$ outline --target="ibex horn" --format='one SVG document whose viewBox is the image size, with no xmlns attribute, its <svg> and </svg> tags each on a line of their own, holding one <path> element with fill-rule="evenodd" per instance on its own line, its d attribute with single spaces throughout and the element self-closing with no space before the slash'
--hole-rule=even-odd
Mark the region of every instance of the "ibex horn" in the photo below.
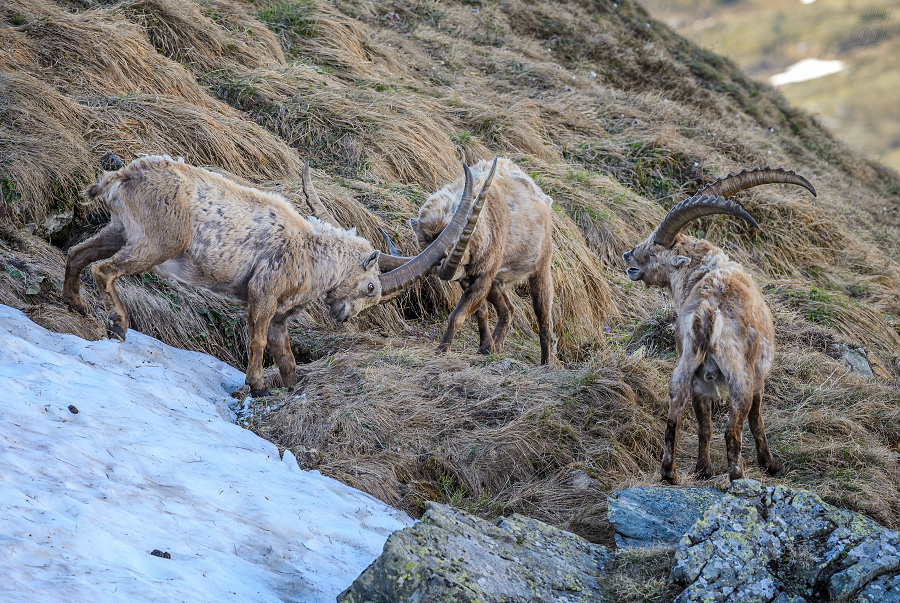
<svg viewBox="0 0 900 603">
<path fill-rule="evenodd" d="M 461 260 L 468 246 L 471 236 L 475 229 L 478 218 L 485 201 L 487 193 L 493 179 L 497 163 L 497 158 L 495 158 L 488 176 L 484 183 L 476 201 L 474 207 L 463 232 L 459 239 L 455 244 L 450 254 L 437 271 L 437 276 L 443 280 L 448 280 L 452 279 Z M 469 171 L 466 165 L 466 171 Z"/>
<path fill-rule="evenodd" d="M 382 235 L 386 244 L 389 253 L 394 256 L 401 256 L 401 253 L 398 248 L 394 245 L 389 236 L 381 227 L 377 227 L 379 231 Z"/>
<path fill-rule="evenodd" d="M 438 263 L 452 244 L 460 239 L 469 223 L 477 219 L 477 212 L 473 208 L 473 178 L 468 166 L 464 165 L 465 179 L 465 185 L 461 200 L 453 217 L 450 222 L 436 239 L 423 251 L 408 262 L 397 268 L 380 275 L 382 287 L 382 295 L 386 296 L 400 289 Z M 379 258 L 380 265 L 383 254 Z"/>
<path fill-rule="evenodd" d="M 802 186 L 816 196 L 818 196 L 812 184 L 805 178 L 797 174 L 793 171 L 782 168 L 773 168 L 766 166 L 765 168 L 743 169 L 737 174 L 732 173 L 709 184 L 697 192 L 695 196 L 705 194 L 714 197 L 721 196 L 727 198 L 741 191 L 758 185 L 776 183 L 787 183 Z"/>
<path fill-rule="evenodd" d="M 308 204 L 312 211 L 314 216 L 323 221 L 328 223 L 337 228 L 342 228 L 338 222 L 333 218 L 319 198 L 310 178 L 309 167 L 309 163 L 307 160 L 302 169 L 302 188 Z"/>
<path fill-rule="evenodd" d="M 663 219 L 653 234 L 654 242 L 664 247 L 669 248 L 673 245 L 678 234 L 691 222 L 703 216 L 715 214 L 727 214 L 743 219 L 758 229 L 760 227 L 753 217 L 738 204 L 721 196 L 715 197 L 704 194 L 695 196 L 681 202 L 672 208 Z"/>
</svg>

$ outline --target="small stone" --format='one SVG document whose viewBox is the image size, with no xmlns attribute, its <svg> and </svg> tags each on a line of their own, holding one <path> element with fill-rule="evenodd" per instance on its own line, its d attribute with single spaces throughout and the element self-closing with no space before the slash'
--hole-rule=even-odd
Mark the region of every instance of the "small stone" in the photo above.
<svg viewBox="0 0 900 603">
<path fill-rule="evenodd" d="M 69 411 L 73 414 L 78 414 L 79 412 L 78 408 L 73 405 L 69 405 L 68 408 Z"/>
<path fill-rule="evenodd" d="M 150 554 L 154 556 L 163 558 L 167 559 L 171 559 L 171 557 L 170 553 L 156 549 L 154 549 Z"/>
</svg>

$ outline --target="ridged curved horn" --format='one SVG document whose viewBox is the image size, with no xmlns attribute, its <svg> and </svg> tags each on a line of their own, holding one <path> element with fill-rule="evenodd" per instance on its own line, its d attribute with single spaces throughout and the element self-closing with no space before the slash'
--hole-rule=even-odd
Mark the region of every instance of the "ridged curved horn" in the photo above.
<svg viewBox="0 0 900 603">
<path fill-rule="evenodd" d="M 803 186 L 815 196 L 818 196 L 812 184 L 805 178 L 797 174 L 793 171 L 782 168 L 772 168 L 768 166 L 764 168 L 757 167 L 750 170 L 744 169 L 737 174 L 732 173 L 709 184 L 697 192 L 695 196 L 703 194 L 713 197 L 721 196 L 727 198 L 741 191 L 758 185 L 776 183 L 788 183 Z"/>
<path fill-rule="evenodd" d="M 743 219 L 758 229 L 758 223 L 740 205 L 721 196 L 715 197 L 705 194 L 692 197 L 681 202 L 672 208 L 663 219 L 653 234 L 654 242 L 664 247 L 669 248 L 673 245 L 676 237 L 689 223 L 703 216 L 715 214 L 728 214 Z"/>
<path fill-rule="evenodd" d="M 471 236 L 475 229 L 477 221 L 486 198 L 487 192 L 493 179 L 497 162 L 497 158 L 495 158 L 488 176 L 483 185 L 464 230 L 458 241 L 455 244 L 450 254 L 437 271 L 437 276 L 443 280 L 448 280 L 452 279 L 461 260 L 468 246 Z M 468 171 L 467 165 L 465 170 Z"/>
<path fill-rule="evenodd" d="M 412 257 L 402 256 L 400 252 L 393 243 L 386 232 L 382 228 L 378 227 L 388 247 L 389 253 L 381 253 L 379 256 L 379 268 L 384 272 L 393 270 L 405 264 L 413 259 Z"/>
<path fill-rule="evenodd" d="M 309 170 L 309 163 L 307 160 L 302 169 L 302 188 L 307 201 L 315 217 L 338 228 L 342 228 L 340 224 L 334 219 L 320 200 L 311 180 Z"/>
<path fill-rule="evenodd" d="M 389 236 L 381 227 L 377 227 L 379 231 L 382 235 L 388 248 L 389 255 L 397 256 L 401 256 L 401 253 L 398 248 L 394 245 Z"/>
<path fill-rule="evenodd" d="M 468 167 L 464 165 L 465 177 L 466 181 L 461 200 L 453 217 L 450 222 L 441 233 L 426 249 L 406 263 L 399 267 L 380 275 L 383 299 L 409 283 L 439 262 L 451 244 L 459 239 L 467 225 L 473 208 L 473 180 L 471 172 Z M 381 266 L 381 256 L 378 264 Z"/>
<path fill-rule="evenodd" d="M 99 163 L 100 168 L 105 171 L 115 171 L 120 169 L 125 166 L 122 161 L 115 153 L 108 151 L 101 156 Z"/>
</svg>

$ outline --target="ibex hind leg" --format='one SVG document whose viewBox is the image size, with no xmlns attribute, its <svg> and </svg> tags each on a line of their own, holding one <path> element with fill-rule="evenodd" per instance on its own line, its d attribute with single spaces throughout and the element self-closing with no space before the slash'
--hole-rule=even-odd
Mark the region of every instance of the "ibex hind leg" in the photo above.
<svg viewBox="0 0 900 603">
<path fill-rule="evenodd" d="M 710 446 L 712 427 L 712 422 L 711 417 L 713 400 L 694 391 L 692 395 L 692 402 L 695 414 L 698 424 L 698 458 L 695 470 L 695 474 L 702 479 L 709 479 L 712 475 L 712 467 L 710 457 Z"/>
<path fill-rule="evenodd" d="M 71 248 L 68 253 L 64 280 L 63 297 L 71 309 L 82 314 L 86 314 L 87 310 L 80 296 L 81 274 L 84 268 L 95 261 L 107 259 L 121 249 L 126 243 L 124 230 L 120 224 L 111 223 L 94 236 L 87 240 Z"/>
<path fill-rule="evenodd" d="M 785 470 L 782 464 L 775 460 L 769 448 L 765 431 L 764 424 L 761 413 L 762 388 L 753 397 L 748 417 L 749 426 L 754 438 L 757 451 L 757 459 L 760 466 L 771 476 L 780 476 L 784 474 Z"/>
<path fill-rule="evenodd" d="M 743 425 L 751 410 L 752 406 L 753 394 L 749 380 L 741 375 L 728 375 L 729 389 L 730 413 L 725 435 L 726 453 L 727 451 L 729 477 L 732 481 L 743 478 L 742 441 Z"/>
<path fill-rule="evenodd" d="M 126 334 L 129 327 L 127 312 L 119 296 L 115 286 L 116 280 L 123 276 L 147 272 L 155 266 L 171 258 L 173 254 L 165 253 L 145 238 L 134 244 L 127 244 L 105 261 L 95 265 L 93 269 L 94 278 L 109 319 L 109 335 L 124 340 Z"/>
<path fill-rule="evenodd" d="M 548 364 L 552 354 L 554 345 L 553 338 L 552 313 L 552 304 L 554 292 L 549 262 L 544 270 L 529 278 L 529 282 L 534 310 L 539 329 L 539 335 L 541 351 L 541 364 Z"/>
</svg>

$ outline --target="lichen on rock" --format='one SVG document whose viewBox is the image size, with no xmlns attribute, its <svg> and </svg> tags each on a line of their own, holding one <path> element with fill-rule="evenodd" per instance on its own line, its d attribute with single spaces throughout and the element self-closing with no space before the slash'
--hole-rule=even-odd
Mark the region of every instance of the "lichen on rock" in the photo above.
<svg viewBox="0 0 900 603">
<path fill-rule="evenodd" d="M 679 542 L 670 581 L 685 587 L 676 602 L 777 602 L 858 601 L 900 602 L 900 535 L 858 514 L 829 505 L 814 494 L 781 486 L 767 487 L 753 480 L 744 479 L 733 482 L 728 494 L 717 504 L 709 508 Z"/>
<path fill-rule="evenodd" d="M 524 601 L 535 602 L 596 602 L 604 600 L 600 579 L 611 556 L 604 547 L 592 544 L 577 536 L 535 520 L 514 514 L 493 524 L 445 505 L 428 502 L 426 515 L 416 525 L 396 532 L 389 537 L 383 552 L 338 599 L 339 603 L 390 603 L 404 601 L 445 601 L 459 603 Z"/>
</svg>

